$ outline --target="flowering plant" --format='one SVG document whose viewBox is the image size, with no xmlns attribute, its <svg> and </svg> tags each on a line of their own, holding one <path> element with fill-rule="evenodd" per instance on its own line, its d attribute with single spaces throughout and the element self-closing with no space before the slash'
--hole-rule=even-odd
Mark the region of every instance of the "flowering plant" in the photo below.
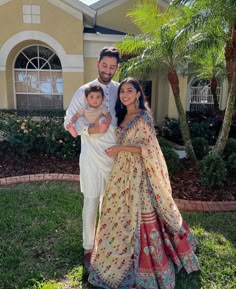
<svg viewBox="0 0 236 289">
<path fill-rule="evenodd" d="M 1 139 L 7 142 L 17 158 L 29 158 L 34 153 L 51 154 L 64 159 L 72 159 L 78 157 L 80 152 L 80 138 L 73 139 L 68 132 L 66 132 L 63 126 L 63 118 L 51 116 L 47 117 L 26 117 L 20 116 L 15 112 L 0 111 L 0 135 Z"/>
</svg>

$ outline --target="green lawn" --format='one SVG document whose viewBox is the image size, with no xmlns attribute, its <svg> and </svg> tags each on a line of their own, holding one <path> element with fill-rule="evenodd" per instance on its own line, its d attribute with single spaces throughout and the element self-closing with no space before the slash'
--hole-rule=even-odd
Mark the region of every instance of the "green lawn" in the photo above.
<svg viewBox="0 0 236 289">
<path fill-rule="evenodd" d="M 6 187 L 0 187 L 0 289 L 44 289 L 93 288 L 87 284 L 87 272 L 83 269 L 81 261 L 82 251 L 82 226 L 81 222 L 82 196 L 79 192 L 79 183 L 46 182 L 17 185 Z M 236 213 L 189 213 L 183 214 L 198 241 L 198 253 L 201 264 L 201 271 L 188 275 L 183 272 L 178 273 L 176 289 L 236 289 Z"/>
</svg>

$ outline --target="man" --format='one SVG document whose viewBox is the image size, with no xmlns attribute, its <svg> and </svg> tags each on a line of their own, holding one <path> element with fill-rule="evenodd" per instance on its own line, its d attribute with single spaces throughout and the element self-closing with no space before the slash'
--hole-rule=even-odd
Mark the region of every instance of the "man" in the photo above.
<svg viewBox="0 0 236 289">
<path fill-rule="evenodd" d="M 84 119 L 76 121 L 75 128 L 77 133 L 81 135 L 80 175 L 80 180 L 81 190 L 84 195 L 84 201 L 82 214 L 83 224 L 83 241 L 84 255 L 83 260 L 85 267 L 88 267 L 90 263 L 90 258 L 94 243 L 96 220 L 99 202 L 101 205 L 101 203 L 106 181 L 111 171 L 113 160 L 106 155 L 105 149 L 115 144 L 114 129 L 117 122 L 115 114 L 115 105 L 117 97 L 117 91 L 119 83 L 112 80 L 113 77 L 117 71 L 120 59 L 119 51 L 114 47 L 104 47 L 100 53 L 99 59 L 97 60 L 98 78 L 84 85 L 77 90 L 73 97 L 68 109 L 67 109 L 64 123 L 65 129 L 69 123 L 71 118 L 85 103 L 85 97 L 84 92 L 85 88 L 91 85 L 100 85 L 104 91 L 104 101 L 108 109 L 112 116 L 112 125 L 109 126 L 104 134 L 99 134 L 99 120 L 93 126 L 89 126 Z"/>
</svg>

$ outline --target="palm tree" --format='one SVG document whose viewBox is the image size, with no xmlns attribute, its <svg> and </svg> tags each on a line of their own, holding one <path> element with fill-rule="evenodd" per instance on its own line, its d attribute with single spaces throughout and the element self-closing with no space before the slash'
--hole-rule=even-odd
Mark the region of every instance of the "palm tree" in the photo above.
<svg viewBox="0 0 236 289">
<path fill-rule="evenodd" d="M 191 69 L 193 71 L 193 75 L 197 78 L 206 80 L 210 80 L 210 84 L 211 92 L 213 96 L 214 106 L 215 111 L 219 111 L 219 104 L 217 94 L 217 87 L 219 82 L 226 78 L 226 71 L 224 55 L 224 49 L 222 45 L 221 49 L 214 47 L 204 51 L 199 50 L 192 56 Z M 191 70 L 190 73 L 191 75 Z"/>
<path fill-rule="evenodd" d="M 225 40 L 225 57 L 227 78 L 229 87 L 228 94 L 228 99 L 227 103 L 223 122 L 222 127 L 215 146 L 212 151 L 217 154 L 221 155 L 224 149 L 229 133 L 232 121 L 232 116 L 234 108 L 236 97 L 236 0 L 173 0 L 172 5 L 176 7 L 180 5 L 180 7 L 187 4 L 191 7 L 192 11 L 196 11 L 195 15 L 189 23 L 189 27 L 195 29 L 200 28 L 201 30 L 203 25 L 207 25 L 208 29 L 214 30 L 217 29 L 221 29 L 223 35 Z"/>
<path fill-rule="evenodd" d="M 197 160 L 192 146 L 188 123 L 187 123 L 185 111 L 182 104 L 180 95 L 179 78 L 178 73 L 189 61 L 186 43 L 188 41 L 186 37 L 184 38 L 177 37 L 177 32 L 183 25 L 183 15 L 184 11 L 177 10 L 167 12 L 169 13 L 159 11 L 158 1 L 145 0 L 147 1 L 139 1 L 136 7 L 127 14 L 142 32 L 138 36 L 128 35 L 119 43 L 117 45 L 120 50 L 122 55 L 128 56 L 128 60 L 121 65 L 120 71 L 125 76 L 132 74 L 146 74 L 150 72 L 157 71 L 162 67 L 163 71 L 167 71 L 168 80 L 172 89 L 180 121 L 180 127 L 187 154 L 193 163 L 196 164 Z"/>
</svg>

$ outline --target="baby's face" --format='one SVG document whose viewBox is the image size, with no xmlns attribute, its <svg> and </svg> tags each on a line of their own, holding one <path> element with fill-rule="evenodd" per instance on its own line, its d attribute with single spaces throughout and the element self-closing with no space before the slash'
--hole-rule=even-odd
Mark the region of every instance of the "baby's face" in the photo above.
<svg viewBox="0 0 236 289">
<path fill-rule="evenodd" d="M 103 100 L 103 96 L 102 96 L 101 92 L 97 91 L 98 92 L 90 92 L 88 96 L 86 98 L 87 103 L 92 107 L 94 108 L 98 107 L 102 104 Z"/>
</svg>

